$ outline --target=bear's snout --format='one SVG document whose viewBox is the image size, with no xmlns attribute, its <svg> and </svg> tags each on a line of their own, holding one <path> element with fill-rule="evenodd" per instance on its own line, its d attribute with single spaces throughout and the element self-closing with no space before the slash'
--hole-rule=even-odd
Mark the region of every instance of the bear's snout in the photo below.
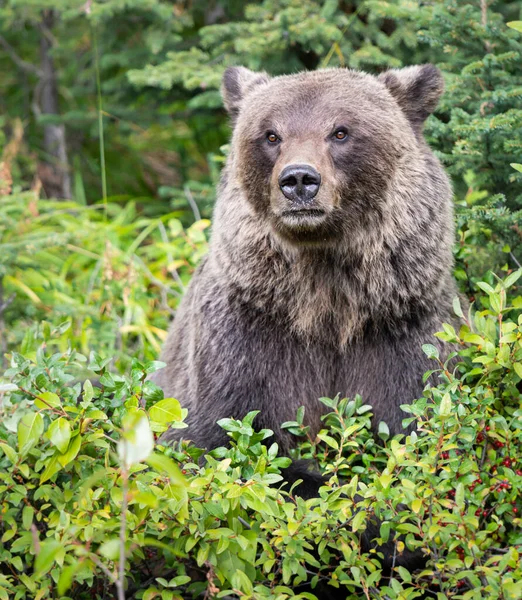
<svg viewBox="0 0 522 600">
<path fill-rule="evenodd" d="M 280 189 L 286 198 L 299 208 L 308 205 L 318 193 L 321 182 L 321 175 L 315 168 L 310 165 L 304 164 L 293 164 L 285 167 L 281 172 L 278 181 Z"/>
</svg>

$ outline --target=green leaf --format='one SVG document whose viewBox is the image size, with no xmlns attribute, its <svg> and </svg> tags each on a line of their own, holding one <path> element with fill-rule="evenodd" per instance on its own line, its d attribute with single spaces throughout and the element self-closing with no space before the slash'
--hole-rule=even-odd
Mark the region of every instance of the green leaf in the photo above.
<svg viewBox="0 0 522 600">
<path fill-rule="evenodd" d="M 430 344 L 424 344 L 423 346 L 422 344 L 422 349 L 428 358 L 434 359 L 438 359 L 439 357 L 439 352 L 437 348 L 434 345 Z"/>
<path fill-rule="evenodd" d="M 491 294 L 489 297 L 491 308 L 496 314 L 500 313 L 502 308 L 501 298 L 500 298 L 499 294 L 494 293 L 496 294 Z"/>
<path fill-rule="evenodd" d="M 187 486 L 187 482 L 177 466 L 172 459 L 162 454 L 156 452 L 147 457 L 144 461 L 157 472 L 163 472 L 167 473 L 172 483 L 179 486 L 185 487 Z"/>
<path fill-rule="evenodd" d="M 390 433 L 389 429 L 387 425 L 384 421 L 380 421 L 379 423 L 378 430 L 378 435 L 381 439 L 385 441 L 389 438 L 390 434 Z"/>
<path fill-rule="evenodd" d="M 51 423 L 46 435 L 50 441 L 62 454 L 66 452 L 71 438 L 71 431 L 69 421 L 62 417 L 61 417 Z"/>
<path fill-rule="evenodd" d="M 208 557 L 210 550 L 210 545 L 205 543 L 202 543 L 199 548 L 197 553 L 196 560 L 197 565 L 201 567 L 205 562 L 208 558 Z"/>
<path fill-rule="evenodd" d="M 240 590 L 250 596 L 253 592 L 253 587 L 252 583 L 248 577 L 243 571 L 238 569 L 235 573 L 232 578 L 232 584 L 235 588 Z"/>
<path fill-rule="evenodd" d="M 352 531 L 357 532 L 360 528 L 364 529 L 363 524 L 365 523 L 366 519 L 366 511 L 362 510 L 360 510 L 355 516 L 353 519 L 352 524 Z"/>
<path fill-rule="evenodd" d="M 238 432 L 241 428 L 241 423 L 233 419 L 228 418 L 224 418 L 219 420 L 218 419 L 217 423 L 220 427 L 227 431 L 234 432 Z"/>
<path fill-rule="evenodd" d="M 22 524 L 24 528 L 24 529 L 29 530 L 33 521 L 34 514 L 35 512 L 33 507 L 25 505 L 23 509 L 22 514 Z"/>
<path fill-rule="evenodd" d="M 397 569 L 403 581 L 409 583 L 413 580 L 412 579 L 411 575 L 407 569 L 401 566 L 398 566 Z"/>
<path fill-rule="evenodd" d="M 0 449 L 2 450 L 13 465 L 17 463 L 18 461 L 18 456 L 15 450 L 10 446 L 4 442 L 3 443 L 0 439 Z"/>
<path fill-rule="evenodd" d="M 108 418 L 107 414 L 104 412 L 98 409 L 94 409 L 86 412 L 85 417 L 90 419 L 97 420 L 107 420 Z"/>
<path fill-rule="evenodd" d="M 458 296 L 454 296 L 456 297 L 453 300 L 453 308 L 454 312 L 459 318 L 464 319 L 464 315 L 461 307 L 460 300 Z"/>
<path fill-rule="evenodd" d="M 182 416 L 180 403 L 175 398 L 167 398 L 155 403 L 149 410 L 149 416 L 151 420 L 162 424 L 166 424 L 181 420 Z"/>
<path fill-rule="evenodd" d="M 45 392 L 40 394 L 39 394 L 37 399 L 35 399 L 35 406 L 41 409 L 50 409 L 62 406 L 61 405 L 60 397 L 56 394 L 51 392 Z"/>
<path fill-rule="evenodd" d="M 10 529 L 7 530 L 0 539 L 0 542 L 4 543 L 8 541 L 14 537 L 17 533 L 17 530 L 16 525 L 14 528 Z"/>
<path fill-rule="evenodd" d="M 40 480 L 40 484 L 41 484 L 48 480 L 56 473 L 62 468 L 62 466 L 59 461 L 59 454 L 54 454 L 48 461 L 45 469 L 41 475 Z"/>
<path fill-rule="evenodd" d="M 91 381 L 87 379 L 83 384 L 83 402 L 84 406 L 86 406 L 90 404 L 94 396 L 94 390 Z"/>
<path fill-rule="evenodd" d="M 507 600 L 522 600 L 522 589 L 519 581 L 515 581 L 511 580 L 510 581 L 506 581 L 502 583 L 502 587 L 503 597 Z"/>
<path fill-rule="evenodd" d="M 106 541 L 99 547 L 99 553 L 106 558 L 113 561 L 117 560 L 119 558 L 120 548 L 120 542 L 119 538 L 115 538 Z"/>
<path fill-rule="evenodd" d="M 383 540 L 385 544 L 389 539 L 391 528 L 391 523 L 388 521 L 384 521 L 381 523 L 380 530 L 380 536 Z"/>
<path fill-rule="evenodd" d="M 18 446 L 20 454 L 25 455 L 32 447 L 38 443 L 43 432 L 44 428 L 44 424 L 42 416 L 38 413 L 28 413 L 22 417 L 18 424 L 17 432 L 18 434 Z"/>
<path fill-rule="evenodd" d="M 324 433 L 317 434 L 317 438 L 321 440 L 327 444 L 329 446 L 336 450 L 340 449 L 339 448 L 338 442 L 333 438 Z"/>
<path fill-rule="evenodd" d="M 486 343 L 485 342 L 484 338 L 483 338 L 477 334 L 469 333 L 465 333 L 463 336 L 463 341 L 467 343 L 482 346 Z"/>
<path fill-rule="evenodd" d="M 461 482 L 457 484 L 455 496 L 455 502 L 457 506 L 461 512 L 464 508 L 465 504 L 464 497 L 465 499 L 465 492 L 463 482 L 462 484 Z"/>
<path fill-rule="evenodd" d="M 439 415 L 442 417 L 447 417 L 451 415 L 452 407 L 452 403 L 451 398 L 449 393 L 445 393 L 441 401 L 439 411 Z"/>
<path fill-rule="evenodd" d="M 82 567 L 82 563 L 78 561 L 74 564 L 66 566 L 61 571 L 57 586 L 57 592 L 60 597 L 64 596 L 67 591 L 71 586 L 73 582 L 73 579 L 77 571 Z"/>
<path fill-rule="evenodd" d="M 217 556 L 217 568 L 231 584 L 235 575 L 238 570 L 244 572 L 245 568 L 245 564 L 239 557 L 236 552 L 229 548 Z"/>
<path fill-rule="evenodd" d="M 35 573 L 39 578 L 50 570 L 55 561 L 56 555 L 59 549 L 62 548 L 62 543 L 54 539 L 49 539 L 44 541 L 40 545 L 40 549 L 36 557 L 34 565 Z"/>
<path fill-rule="evenodd" d="M 522 33 L 522 21 L 510 21 L 512 22 L 507 22 L 507 26 L 517 31 Z M 522 168 L 522 165 L 517 165 L 517 167 L 514 166 L 517 163 L 512 163 L 511 166 L 522 172 Z M 521 168 L 516 168 L 520 166 Z"/>
<path fill-rule="evenodd" d="M 75 437 L 73 437 L 66 452 L 57 456 L 58 461 L 63 467 L 75 459 L 80 449 L 82 436 L 78 433 Z"/>
<path fill-rule="evenodd" d="M 488 284 L 485 282 L 481 281 L 476 283 L 477 286 L 489 295 L 495 293 L 495 290 Z"/>
<path fill-rule="evenodd" d="M 10 561 L 15 567 L 18 571 L 23 572 L 24 570 L 24 565 L 22 560 L 20 556 L 16 556 L 10 559 L 12 560 Z"/>
<path fill-rule="evenodd" d="M 518 269 L 510 274 L 509 276 L 504 279 L 503 284 L 504 288 L 507 290 L 513 286 L 518 280 L 522 275 L 522 269 Z"/>
</svg>

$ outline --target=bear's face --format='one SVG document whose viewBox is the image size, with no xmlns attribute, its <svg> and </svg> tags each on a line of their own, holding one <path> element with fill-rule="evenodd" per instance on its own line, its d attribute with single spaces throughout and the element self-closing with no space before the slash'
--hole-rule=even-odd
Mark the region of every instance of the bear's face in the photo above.
<svg viewBox="0 0 522 600">
<path fill-rule="evenodd" d="M 375 225 L 385 209 L 387 188 L 417 146 L 423 122 L 435 106 L 442 89 L 441 76 L 435 68 L 428 65 L 384 73 L 380 78 L 344 69 L 333 69 L 272 78 L 240 67 L 226 70 L 223 86 L 225 104 L 235 123 L 232 150 L 233 177 L 256 212 L 268 221 L 274 234 L 294 245 L 327 245 L 356 231 Z"/>
</svg>

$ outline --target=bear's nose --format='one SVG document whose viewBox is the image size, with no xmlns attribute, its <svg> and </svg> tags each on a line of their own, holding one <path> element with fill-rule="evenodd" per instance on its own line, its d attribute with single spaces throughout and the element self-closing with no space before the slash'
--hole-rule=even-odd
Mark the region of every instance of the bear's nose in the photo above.
<svg viewBox="0 0 522 600">
<path fill-rule="evenodd" d="M 305 203 L 309 202 L 317 195 L 321 181 L 321 175 L 312 166 L 304 164 L 296 164 L 285 167 L 280 174 L 278 182 L 281 190 L 285 197 L 294 202 Z"/>
</svg>

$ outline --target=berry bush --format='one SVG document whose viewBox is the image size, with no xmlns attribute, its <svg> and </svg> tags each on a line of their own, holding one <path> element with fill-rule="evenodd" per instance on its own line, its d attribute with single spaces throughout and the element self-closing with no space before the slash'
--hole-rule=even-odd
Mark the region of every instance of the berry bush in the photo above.
<svg viewBox="0 0 522 600">
<path fill-rule="evenodd" d="M 219 423 L 229 434 L 230 444 L 206 454 L 186 441 L 167 448 L 159 436 L 170 427 L 182 428 L 186 413 L 175 399 L 167 398 L 146 376 L 164 365 L 135 359 L 126 375 L 110 372 L 110 360 L 92 352 L 89 357 L 70 349 L 56 351 L 68 334 L 69 322 L 57 327 L 42 325 L 25 343 L 24 354 L 13 352 L 0 390 L 0 599 L 162 598 L 170 600 L 193 597 L 312 598 L 327 586 L 342 589 L 347 598 L 494 598 L 517 599 L 522 597 L 522 517 L 522 297 L 508 293 L 522 274 L 520 270 L 493 284 L 482 282 L 478 306 L 464 315 L 457 300 L 454 310 L 463 323 L 458 331 L 448 324 L 437 336 L 455 344 L 459 354 L 442 363 L 434 346 L 427 344 L 423 349 L 432 359 L 437 386 L 427 383 L 422 399 L 404 407 L 406 424 L 416 422 L 416 432 L 391 438 L 385 423 L 379 425 L 379 441 L 370 434 L 371 408 L 360 398 L 320 399 L 326 408 L 324 427 L 317 436 L 310 435 L 303 410 L 285 426 L 298 436 L 299 445 L 293 457 L 280 457 L 269 430 L 255 431 L 255 412 L 241 420 L 225 419 Z M 317 497 L 304 501 L 284 481 L 280 470 L 298 457 L 312 460 L 321 468 L 326 480 Z M 415 552 L 424 559 L 424 566 L 412 572 L 400 565 L 405 552 Z M 386 542 L 394 547 L 392 569 L 383 569 L 381 547 Z M 373 544 L 363 552 L 361 537 L 371 524 Z M 79 372 L 91 376 L 79 382 Z"/>
</svg>

